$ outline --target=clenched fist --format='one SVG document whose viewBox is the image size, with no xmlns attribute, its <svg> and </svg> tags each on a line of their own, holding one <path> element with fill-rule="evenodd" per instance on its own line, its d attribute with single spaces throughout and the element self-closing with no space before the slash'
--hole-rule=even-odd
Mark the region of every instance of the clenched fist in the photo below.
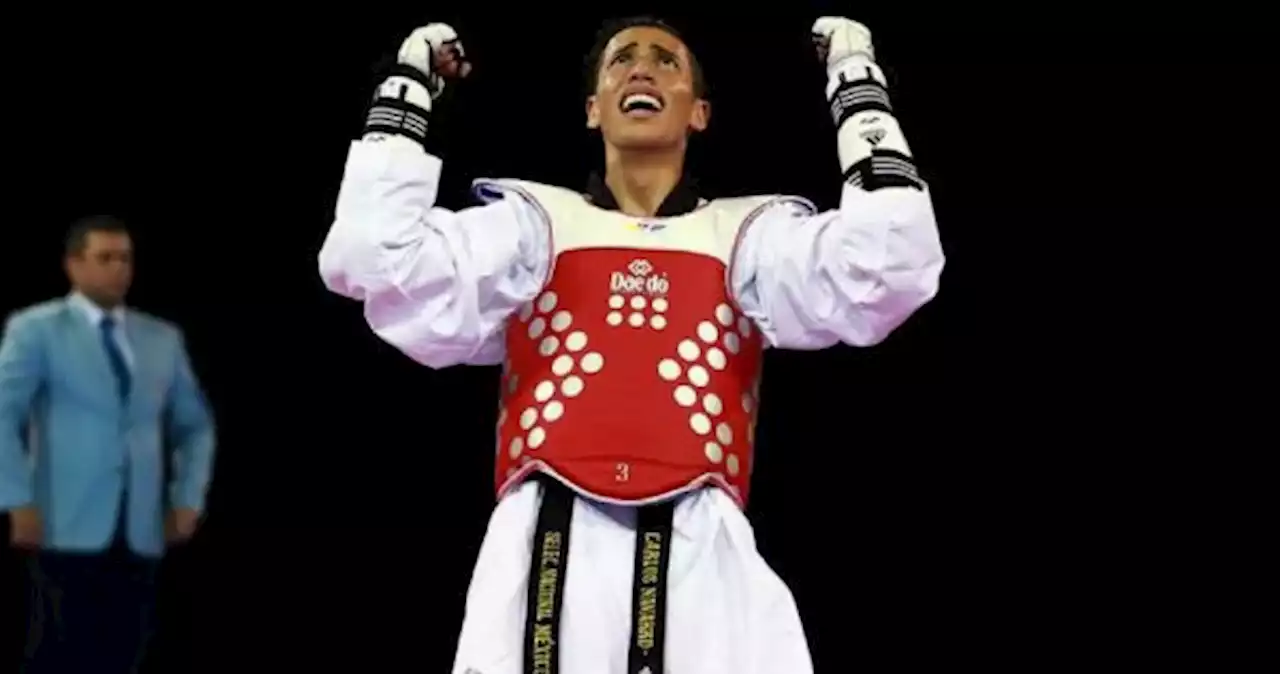
<svg viewBox="0 0 1280 674">
<path fill-rule="evenodd" d="M 466 53 L 458 34 L 451 26 L 441 23 L 433 23 L 415 29 L 403 42 L 397 54 L 397 62 L 415 69 L 425 75 L 432 85 L 430 89 L 433 97 L 438 97 L 444 86 L 446 80 L 459 79 L 464 78 L 470 74 L 472 67 L 466 57 Z"/>
<path fill-rule="evenodd" d="M 466 77 L 472 69 L 456 30 L 444 23 L 434 23 L 416 29 L 404 40 L 397 53 L 397 60 L 376 90 L 366 118 L 364 140 L 378 142 L 397 137 L 410 140 L 421 145 L 425 142 L 433 100 L 439 97 L 444 89 L 447 81 Z"/>
<path fill-rule="evenodd" d="M 812 28 L 812 38 L 819 58 L 827 68 L 831 69 L 852 56 L 861 55 L 874 62 L 874 53 L 870 30 L 864 25 L 844 17 L 823 17 L 816 20 Z"/>
</svg>

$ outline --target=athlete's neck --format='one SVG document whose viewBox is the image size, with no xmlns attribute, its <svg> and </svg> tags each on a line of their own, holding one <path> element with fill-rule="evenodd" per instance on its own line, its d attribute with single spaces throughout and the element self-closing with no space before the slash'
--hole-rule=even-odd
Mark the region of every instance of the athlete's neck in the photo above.
<svg viewBox="0 0 1280 674">
<path fill-rule="evenodd" d="M 617 202 L 620 212 L 629 215 L 647 217 L 655 215 L 663 203 L 679 182 L 683 172 L 684 146 L 668 150 L 639 152 L 620 150 L 611 146 L 606 146 L 606 160 L 605 183 Z"/>
</svg>

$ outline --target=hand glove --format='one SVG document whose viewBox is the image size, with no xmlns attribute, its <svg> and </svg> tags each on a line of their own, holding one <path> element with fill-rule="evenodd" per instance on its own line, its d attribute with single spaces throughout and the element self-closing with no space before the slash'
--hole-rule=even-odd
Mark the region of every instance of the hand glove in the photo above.
<svg viewBox="0 0 1280 674">
<path fill-rule="evenodd" d="M 466 59 L 464 48 L 455 30 L 444 23 L 433 23 L 416 29 L 405 39 L 398 50 L 396 63 L 390 68 L 387 76 L 377 88 L 367 116 L 364 136 L 366 140 L 381 140 L 389 135 L 405 137 L 421 144 L 425 142 L 428 120 L 432 107 L 432 101 L 442 94 L 447 80 L 464 78 L 471 72 L 471 65 Z"/>
<path fill-rule="evenodd" d="M 870 30 L 864 25 L 844 17 L 822 17 L 816 20 L 812 28 L 812 38 L 819 57 L 830 72 L 852 57 L 862 56 L 871 62 L 875 59 Z"/>
<path fill-rule="evenodd" d="M 889 187 L 924 189 L 910 150 L 894 115 L 884 74 L 876 64 L 870 29 L 859 23 L 843 17 L 823 17 L 814 22 L 811 33 L 816 50 L 828 73 L 827 97 L 837 130 L 838 153 L 846 181 L 853 186 L 868 191 Z"/>
</svg>

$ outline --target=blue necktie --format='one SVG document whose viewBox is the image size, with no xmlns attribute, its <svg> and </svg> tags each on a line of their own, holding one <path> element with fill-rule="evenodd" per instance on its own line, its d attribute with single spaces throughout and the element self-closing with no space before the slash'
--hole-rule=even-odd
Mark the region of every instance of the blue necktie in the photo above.
<svg viewBox="0 0 1280 674">
<path fill-rule="evenodd" d="M 123 354 L 114 335 L 115 320 L 109 316 L 104 316 L 100 322 L 101 335 L 110 366 L 116 378 L 120 396 L 123 400 L 128 396 L 131 385 L 131 375 Z"/>
<path fill-rule="evenodd" d="M 127 398 L 131 384 L 131 375 L 121 349 L 114 335 L 115 321 L 111 316 L 104 316 L 99 324 L 103 343 L 110 366 L 116 378 L 119 392 L 122 401 Z M 125 475 L 117 521 L 117 526 L 112 546 L 118 550 L 127 550 L 127 513 L 128 473 L 127 464 L 122 470 Z"/>
</svg>

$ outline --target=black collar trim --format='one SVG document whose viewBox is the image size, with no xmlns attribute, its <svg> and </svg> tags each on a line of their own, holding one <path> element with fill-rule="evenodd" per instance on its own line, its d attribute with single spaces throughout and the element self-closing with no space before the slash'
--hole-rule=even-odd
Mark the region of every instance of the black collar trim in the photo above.
<svg viewBox="0 0 1280 674">
<path fill-rule="evenodd" d="M 671 217 L 685 214 L 697 209 L 701 202 L 695 180 L 686 173 L 663 202 L 655 215 L 657 217 Z M 592 173 L 588 179 L 586 193 L 588 201 L 597 207 L 607 210 L 618 210 L 618 202 L 598 173 Z"/>
</svg>

